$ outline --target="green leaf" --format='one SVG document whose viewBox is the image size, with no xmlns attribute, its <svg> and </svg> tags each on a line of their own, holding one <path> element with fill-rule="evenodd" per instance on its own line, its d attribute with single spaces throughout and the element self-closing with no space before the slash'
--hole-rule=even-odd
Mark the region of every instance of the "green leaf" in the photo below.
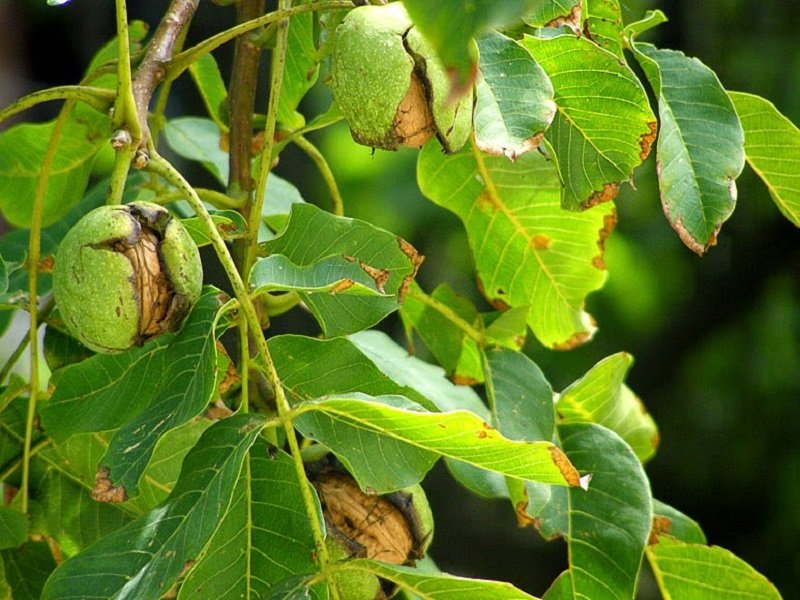
<svg viewBox="0 0 800 600">
<path fill-rule="evenodd" d="M 452 315 L 447 315 L 425 302 L 427 296 L 415 282 L 410 288 L 412 292 L 406 299 L 400 311 L 410 341 L 414 330 L 438 362 L 455 381 L 463 382 L 483 381 L 483 374 L 477 345 L 453 319 Z M 483 329 L 482 319 L 473 303 L 467 298 L 458 294 L 447 284 L 441 284 L 428 296 L 438 303 L 447 307 L 457 318 L 478 331 Z"/>
<path fill-rule="evenodd" d="M 238 415 L 217 422 L 205 432 L 198 443 L 187 455 L 177 484 L 165 502 L 142 517 L 107 536 L 86 550 L 61 564 L 49 579 L 42 595 L 43 599 L 90 598 L 105 598 L 130 594 L 142 600 L 160 598 L 181 573 L 187 560 L 195 560 L 214 533 L 233 496 L 233 492 L 248 450 L 257 438 L 264 424 L 263 416 Z"/>
<path fill-rule="evenodd" d="M 395 583 L 402 589 L 412 593 L 421 600 L 462 600 L 469 597 L 482 600 L 535 600 L 535 598 L 521 591 L 508 583 L 459 577 L 442 573 L 427 573 L 411 567 L 395 565 L 364 559 L 345 561 L 337 571 L 354 571 L 369 572 Z"/>
<path fill-rule="evenodd" d="M 295 112 L 301 100 L 316 81 L 319 73 L 318 55 L 314 39 L 314 15 L 310 12 L 294 15 L 289 21 L 286 56 L 286 60 L 278 106 L 278 121 L 293 129 L 304 124 L 302 116 Z M 309 0 L 302 0 L 307 4 Z"/>
<path fill-rule="evenodd" d="M 227 185 L 229 174 L 228 153 L 222 149 L 221 144 L 222 140 L 219 126 L 213 121 L 205 118 L 193 117 L 180 117 L 168 121 L 164 129 L 165 138 L 170 148 L 182 157 L 199 162 L 215 177 L 220 184 Z"/>
<path fill-rule="evenodd" d="M 534 480 L 559 485 L 578 485 L 577 473 L 559 450 L 549 442 L 521 442 L 508 440 L 474 413 L 463 410 L 441 413 L 426 412 L 421 406 L 403 397 L 391 396 L 368 398 L 355 394 L 349 398 L 335 398 L 306 402 L 297 408 L 296 426 L 304 435 L 320 442 L 336 453 L 364 489 L 371 489 L 378 493 L 393 491 L 420 481 L 441 455 L 482 468 L 498 472 L 514 478 Z"/>
<path fill-rule="evenodd" d="M 19 548 L 4 550 L 0 551 L 0 555 L 5 569 L 5 578 L 13 593 L 13 600 L 39 600 L 41 595 L 44 582 L 56 566 L 47 543 L 30 541 Z"/>
<path fill-rule="evenodd" d="M 610 203 L 579 213 L 567 213 L 560 208 L 560 184 L 554 166 L 537 153 L 524 154 L 514 164 L 501 157 L 479 157 L 486 167 L 483 174 L 474 153 L 466 152 L 448 156 L 442 154 L 437 144 L 433 142 L 426 145 L 420 154 L 417 170 L 420 188 L 426 196 L 458 215 L 464 223 L 484 295 L 497 306 L 528 307 L 527 323 L 541 342 L 550 347 L 572 347 L 589 339 L 594 330 L 590 317 L 583 309 L 585 298 L 590 292 L 601 287 L 605 279 L 602 243 L 616 221 Z"/>
<path fill-rule="evenodd" d="M 551 585 L 543 596 L 543 600 L 574 600 L 575 598 L 571 572 L 568 570 L 561 573 L 555 581 Z"/>
<path fill-rule="evenodd" d="M 583 6 L 582 17 L 584 21 L 583 29 L 588 38 L 604 49 L 612 53 L 624 61 L 622 42 L 623 18 L 618 0 L 583 0 Z"/>
<path fill-rule="evenodd" d="M 250 281 L 257 293 L 271 291 L 296 291 L 312 294 L 327 293 L 333 295 L 343 294 L 365 296 L 386 296 L 382 284 L 371 276 L 358 262 L 339 256 L 330 256 L 308 265 L 303 266 L 297 265 L 284 255 L 276 254 L 258 260 L 251 271 Z"/>
<path fill-rule="evenodd" d="M 302 293 L 302 297 L 328 337 L 352 333 L 373 325 L 397 309 L 415 275 L 422 258 L 411 245 L 393 234 L 362 221 L 332 215 L 312 205 L 294 203 L 288 225 L 278 237 L 260 245 L 270 255 L 282 255 L 299 267 L 313 265 L 323 259 L 336 257 L 355 262 L 373 281 L 376 289 L 382 289 L 387 297 L 376 297 Z"/>
<path fill-rule="evenodd" d="M 734 211 L 737 194 L 735 180 L 742 171 L 745 159 L 743 131 L 731 101 L 714 72 L 695 58 L 689 58 L 679 51 L 657 49 L 649 44 L 635 43 L 635 54 L 657 96 L 661 131 L 657 143 L 657 170 L 662 203 L 665 214 L 685 245 L 700 256 L 716 242 L 716 237 L 722 225 Z"/>
<path fill-rule="evenodd" d="M 25 514 L 4 506 L 0 506 L 0 549 L 14 548 L 21 545 L 27 539 L 28 523 L 28 518 Z"/>
<path fill-rule="evenodd" d="M 535 27 L 557 27 L 566 26 L 576 33 L 581 30 L 581 0 L 533 0 L 531 8 L 521 17 L 526 24 Z"/>
<path fill-rule="evenodd" d="M 487 153 L 495 155 L 503 155 L 513 161 L 521 154 L 536 149 L 555 115 L 556 107 L 553 98 L 553 89 L 548 77 L 528 52 L 515 41 L 499 33 L 490 31 L 477 39 L 480 52 L 480 73 L 476 86 L 477 96 L 474 117 L 475 135 L 478 148 Z"/>
<path fill-rule="evenodd" d="M 454 70 L 454 82 L 465 90 L 474 78 L 476 69 L 475 58 L 471 50 L 472 38 L 494 26 L 510 23 L 530 9 L 535 0 L 506 0 L 499 2 L 491 0 L 441 0 L 432 4 L 427 0 L 403 0 L 406 8 L 415 25 L 435 49 L 445 68 Z"/>
<path fill-rule="evenodd" d="M 54 393 L 41 410 L 42 423 L 47 432 L 58 442 L 76 433 L 109 430 L 119 428 L 101 462 L 101 469 L 108 469 L 114 486 L 120 486 L 128 497 L 135 495 L 139 478 L 151 456 L 158 439 L 166 432 L 188 421 L 202 412 L 215 391 L 216 366 L 215 324 L 220 306 L 220 292 L 212 287 L 206 287 L 200 299 L 179 333 L 165 341 L 163 336 L 143 346 L 118 355 L 97 355 L 87 361 L 65 368 L 59 375 Z"/>
<path fill-rule="evenodd" d="M 262 208 L 262 220 L 274 231 L 279 231 L 285 227 L 293 204 L 305 203 L 299 191 L 293 184 L 271 172 L 267 180 L 265 196 L 266 199 Z M 259 233 L 259 242 L 264 239 Z"/>
<path fill-rule="evenodd" d="M 633 363 L 633 357 L 625 353 L 617 353 L 600 361 L 580 379 L 572 384 L 561 393 L 556 406 L 563 423 L 575 423 L 584 422 L 600 424 L 614 431 L 628 443 L 643 463 L 654 455 L 659 439 L 658 430 L 652 417 L 646 411 L 643 404 L 631 389 L 623 383 L 627 373 Z"/>
<path fill-rule="evenodd" d="M 678 510 L 653 498 L 653 504 L 654 522 L 653 529 L 656 534 L 660 536 L 666 535 L 686 543 L 706 544 L 706 536 L 698 523 Z"/>
<path fill-rule="evenodd" d="M 728 92 L 742 125 L 745 137 L 744 147 L 747 161 L 769 189 L 771 197 L 785 217 L 795 225 L 800 227 L 800 130 L 769 101 L 758 96 L 737 92 Z"/>
<path fill-rule="evenodd" d="M 47 187 L 42 206 L 42 225 L 46 227 L 58 221 L 82 198 L 88 183 L 94 157 L 102 144 L 106 143 L 110 124 L 107 116 L 98 113 L 84 105 L 79 104 L 74 107 L 65 121 L 50 170 L 47 176 Z M 10 128 L 0 133 L 0 210 L 7 221 L 17 227 L 30 228 L 36 191 L 42 171 L 42 166 L 54 129 L 55 121 L 34 124 L 24 123 Z"/>
<path fill-rule="evenodd" d="M 200 57 L 189 66 L 189 71 L 198 89 L 209 116 L 220 130 L 226 130 L 225 120 L 227 111 L 225 104 L 227 97 L 226 87 L 217 63 L 212 54 L 209 53 Z"/>
<path fill-rule="evenodd" d="M 212 219 L 217 229 L 224 239 L 234 239 L 242 237 L 246 235 L 247 229 L 246 219 L 238 212 L 233 210 L 222 210 L 220 211 L 209 211 Z M 208 236 L 205 224 L 198 216 L 186 219 L 182 219 L 181 222 L 187 230 L 195 243 L 199 247 L 211 244 L 211 240 Z"/>
<path fill-rule="evenodd" d="M 666 537 L 659 537 L 659 543 L 647 548 L 647 555 L 660 590 L 666 600 L 688 598 L 692 600 L 739 599 L 752 598 L 780 600 L 781 596 L 773 584 L 742 560 L 723 548 L 696 544 L 684 544 Z"/>
<path fill-rule="evenodd" d="M 533 55 L 552 81 L 558 111 L 546 137 L 552 146 L 563 183 L 562 205 L 569 210 L 578 210 L 613 199 L 617 194 L 620 182 L 629 180 L 634 170 L 647 156 L 656 131 L 656 121 L 643 88 L 633 71 L 616 56 L 584 38 L 577 38 L 571 35 L 562 35 L 554 38 L 544 39 L 525 36 L 521 43 Z"/>
<path fill-rule="evenodd" d="M 0 294 L 5 294 L 8 289 L 9 281 L 8 274 L 9 276 L 9 269 L 6 263 L 3 259 L 2 254 L 0 254 Z"/>
<path fill-rule="evenodd" d="M 230 507 L 210 541 L 206 553 L 188 575 L 182 586 L 179 599 L 193 599 L 239 597 L 248 597 L 248 590 L 254 597 L 265 598 L 276 584 L 293 575 L 312 572 L 318 569 L 314 561 L 315 548 L 313 536 L 304 506 L 300 487 L 291 457 L 281 450 L 271 449 L 264 443 L 255 443 L 249 454 L 249 469 L 242 471 Z"/>
<path fill-rule="evenodd" d="M 494 424 L 503 435 L 511 439 L 529 441 L 548 441 L 552 439 L 555 427 L 555 412 L 553 406 L 553 390 L 538 366 L 524 354 L 503 348 L 499 348 L 485 352 L 486 388 L 493 411 Z"/>
</svg>

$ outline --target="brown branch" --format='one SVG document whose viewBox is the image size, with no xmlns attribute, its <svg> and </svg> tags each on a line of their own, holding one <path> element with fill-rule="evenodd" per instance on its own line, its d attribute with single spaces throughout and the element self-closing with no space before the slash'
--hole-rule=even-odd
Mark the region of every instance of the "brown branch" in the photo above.
<svg viewBox="0 0 800 600">
<path fill-rule="evenodd" d="M 132 80 L 132 86 L 137 115 L 142 131 L 142 137 L 138 144 L 140 149 L 145 148 L 149 142 L 148 113 L 150 102 L 156 87 L 165 78 L 167 66 L 174 55 L 184 32 L 191 20 L 199 4 L 199 0 L 173 0 L 154 34 Z"/>
</svg>

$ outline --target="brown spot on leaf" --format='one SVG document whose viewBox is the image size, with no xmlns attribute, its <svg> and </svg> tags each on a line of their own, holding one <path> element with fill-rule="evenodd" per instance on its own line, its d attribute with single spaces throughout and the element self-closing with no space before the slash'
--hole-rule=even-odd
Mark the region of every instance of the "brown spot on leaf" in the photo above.
<svg viewBox="0 0 800 600">
<path fill-rule="evenodd" d="M 123 486 L 119 485 L 115 486 L 110 478 L 110 469 L 107 467 L 99 467 L 96 473 L 94 486 L 91 492 L 91 497 L 95 500 L 101 502 L 117 503 L 126 501 L 128 499 L 127 492 Z"/>
<path fill-rule="evenodd" d="M 226 371 L 218 386 L 218 391 L 220 396 L 224 396 L 241 381 L 238 371 L 229 356 L 224 346 L 218 340 L 216 343 L 216 347 L 218 354 L 222 355 L 227 366 Z"/>
<path fill-rule="evenodd" d="M 582 209 L 588 209 L 603 203 L 614 199 L 617 195 L 619 191 L 619 184 L 615 183 L 607 183 L 603 185 L 602 190 L 594 191 L 587 201 L 582 204 Z"/>
<path fill-rule="evenodd" d="M 582 331 L 574 334 L 565 341 L 554 345 L 553 350 L 571 350 L 585 343 L 591 339 L 593 332 L 589 331 Z"/>
<path fill-rule="evenodd" d="M 667 214 L 668 221 L 669 219 L 673 228 L 678 234 L 682 242 L 691 250 L 699 256 L 703 256 L 707 248 L 709 246 L 714 245 L 716 242 L 714 235 L 710 238 L 708 246 L 706 246 L 697 241 L 694 237 L 683 225 L 681 216 L 672 221 Z"/>
<path fill-rule="evenodd" d="M 530 243 L 533 249 L 538 250 L 545 250 L 549 248 L 551 243 L 551 239 L 549 236 L 541 234 L 536 234 L 531 238 Z"/>
<path fill-rule="evenodd" d="M 54 260 L 53 254 L 45 257 L 40 261 L 39 265 L 39 269 L 38 269 L 40 273 L 51 273 L 53 268 Z"/>
<path fill-rule="evenodd" d="M 582 6 L 579 0 L 568 15 L 560 16 L 547 23 L 544 27 L 553 28 L 558 28 L 564 26 L 568 27 L 578 38 L 582 35 L 581 22 L 582 10 Z"/>
<path fill-rule="evenodd" d="M 420 148 L 435 134 L 436 130 L 434 119 L 423 84 L 414 70 L 411 75 L 409 87 L 406 94 L 397 109 L 393 125 L 394 131 L 400 146 Z"/>
<path fill-rule="evenodd" d="M 414 280 L 421 264 L 426 258 L 418 252 L 410 243 L 403 239 L 398 237 L 397 239 L 401 251 L 408 257 L 411 262 L 413 267 L 413 271 L 403 279 L 398 292 L 398 301 L 402 303 L 411 284 Z"/>
<path fill-rule="evenodd" d="M 209 420 L 217 421 L 229 417 L 235 413 L 222 402 L 218 400 L 210 404 L 203 416 Z"/>
<path fill-rule="evenodd" d="M 517 523 L 520 528 L 531 526 L 538 529 L 540 522 L 539 520 L 532 517 L 527 513 L 528 501 L 522 500 L 515 504 L 515 512 L 517 519 Z"/>
<path fill-rule="evenodd" d="M 348 289 L 354 285 L 353 279 L 345 278 L 336 283 L 330 291 L 331 294 L 335 294 L 338 292 L 344 291 Z M 376 279 L 376 286 L 379 292 L 384 293 L 384 290 L 378 286 L 378 283 Z M 388 270 L 386 277 L 388 280 Z M 362 268 L 366 265 L 362 264 Z"/>
<path fill-rule="evenodd" d="M 377 289 L 381 294 L 385 294 L 385 286 L 390 276 L 390 271 L 370 266 L 363 261 L 359 261 L 360 268 L 368 274 L 373 280 Z M 351 280 L 350 284 L 341 289 L 346 289 L 352 286 L 353 282 Z M 350 280 L 346 279 L 339 283 L 344 283 Z"/>
<path fill-rule="evenodd" d="M 561 473 L 568 485 L 573 486 L 580 486 L 580 476 L 577 470 L 572 464 L 564 452 L 559 448 L 555 446 L 549 448 L 552 460 Z"/>
<path fill-rule="evenodd" d="M 476 144 L 479 150 L 487 154 L 495 156 L 503 156 L 513 162 L 520 156 L 528 152 L 535 150 L 540 144 L 544 136 L 544 132 L 539 132 L 513 147 L 508 147 L 496 145 L 483 140 L 476 140 Z"/>
<path fill-rule="evenodd" d="M 469 386 L 477 385 L 479 382 L 474 378 L 470 376 L 456 373 L 451 378 L 452 382 L 456 385 Z"/>
<path fill-rule="evenodd" d="M 603 222 L 603 226 L 598 232 L 598 239 L 597 243 L 600 253 L 592 259 L 592 264 L 597 268 L 601 270 L 606 270 L 606 265 L 604 259 L 606 241 L 613 231 L 617 223 L 617 217 L 616 210 L 612 210 L 610 214 L 604 216 Z"/>
<path fill-rule="evenodd" d="M 496 212 L 499 208 L 493 200 L 488 192 L 484 189 L 479 195 L 476 201 L 477 208 L 481 211 L 485 213 Z"/>
<path fill-rule="evenodd" d="M 648 541 L 648 545 L 656 545 L 659 541 L 658 536 L 662 534 L 670 534 L 672 527 L 672 522 L 670 518 L 662 515 L 654 515 L 653 517 L 651 530 Z"/>
<path fill-rule="evenodd" d="M 479 430 L 477 433 L 477 437 L 480 439 L 485 439 L 487 436 L 488 435 L 486 431 L 484 430 Z"/>
<path fill-rule="evenodd" d="M 641 150 L 639 156 L 640 160 L 643 161 L 647 158 L 649 154 L 657 133 L 657 122 L 653 121 L 648 123 L 649 132 L 642 135 L 640 138 L 639 142 Z"/>
<path fill-rule="evenodd" d="M 452 106 L 461 98 L 471 91 L 476 79 L 478 71 L 477 65 L 472 63 L 465 79 L 462 78 L 456 69 L 451 67 L 447 69 L 447 73 L 450 84 L 450 91 L 446 102 L 448 106 Z"/>
</svg>

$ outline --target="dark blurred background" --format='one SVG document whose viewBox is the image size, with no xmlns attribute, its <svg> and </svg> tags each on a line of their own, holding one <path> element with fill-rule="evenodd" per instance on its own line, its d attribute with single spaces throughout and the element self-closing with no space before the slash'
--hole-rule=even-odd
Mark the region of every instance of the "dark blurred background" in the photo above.
<svg viewBox="0 0 800 600">
<path fill-rule="evenodd" d="M 587 302 L 601 329 L 592 343 L 569 353 L 550 352 L 530 341 L 527 349 L 559 391 L 609 353 L 625 350 L 637 359 L 628 381 L 653 414 L 661 430 L 661 449 L 647 467 L 655 496 L 699 520 L 710 542 L 731 550 L 770 578 L 787 598 L 800 598 L 800 278 L 800 232 L 781 216 L 761 183 L 747 167 L 739 181 L 739 205 L 706 258 L 698 258 L 684 247 L 661 214 L 651 158 L 635 175 L 636 191 L 625 185 L 618 199 L 619 225 L 607 244 L 608 283 Z M 655 43 L 699 58 L 716 71 L 726 88 L 766 96 L 795 123 L 800 125 L 800 8 L 795 0 L 721 0 L 716 2 L 628 0 L 622 3 L 629 21 L 639 18 L 647 8 L 662 8 L 671 20 L 649 36 Z M 427 258 L 418 278 L 428 291 L 443 281 L 480 303 L 464 234 L 456 217 L 422 198 L 415 184 L 415 152 L 376 153 L 352 143 L 345 127 L 339 125 L 313 138 L 326 155 L 342 189 L 348 215 L 368 219 L 410 240 Z M 438 523 L 432 554 L 443 570 L 509 581 L 539 596 L 567 563 L 564 543 L 543 544 L 533 530 L 519 530 L 506 503 L 480 501 L 455 486 L 444 469 L 437 467 L 425 481 Z M 77 0 L 64 7 L 48 7 L 45 0 L 0 0 L 0 107 L 24 93 L 47 86 L 77 82 L 92 54 L 113 35 L 113 2 L 97 0 Z M 326 188 L 304 156 L 290 148 L 282 158 L 277 172 L 297 184 L 307 200 L 328 207 Z M 189 40 L 213 33 L 232 22 L 232 9 L 202 2 Z M 190 83 L 177 84 L 172 112 L 202 114 L 200 102 Z M 168 2 L 129 2 L 131 15 L 154 24 Z M 308 114 L 320 113 L 328 99 L 327 90 L 319 87 L 305 104 Z M 642 580 L 640 598 L 658 597 L 647 573 Z M 230 60 L 230 47 L 215 54 L 223 66 Z M 384 326 L 399 335 L 399 323 L 392 317 Z M 279 326 L 288 330 L 303 325 L 284 320 Z M 34 113 L 34 118 L 49 118 L 52 108 Z"/>
</svg>

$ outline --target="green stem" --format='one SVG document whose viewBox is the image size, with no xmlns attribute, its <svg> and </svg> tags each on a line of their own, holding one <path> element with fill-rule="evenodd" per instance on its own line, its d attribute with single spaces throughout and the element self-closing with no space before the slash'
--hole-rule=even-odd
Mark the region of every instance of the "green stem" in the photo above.
<svg viewBox="0 0 800 600">
<path fill-rule="evenodd" d="M 133 90 L 127 8 L 125 0 L 115 0 L 117 33 L 118 59 L 116 72 L 117 76 L 117 100 L 115 104 L 113 122 L 115 129 L 127 128 L 135 142 L 141 139 L 142 131 L 138 118 Z"/>
<path fill-rule="evenodd" d="M 452 308 L 422 291 L 418 286 L 411 286 L 406 294 L 411 297 L 438 312 L 457 327 L 463 331 L 467 336 L 475 341 L 479 346 L 483 346 L 485 342 L 483 333 L 458 315 Z"/>
<path fill-rule="evenodd" d="M 0 372 L 0 385 L 5 381 L 14 366 L 24 353 L 30 340 L 30 331 L 26 336 L 21 339 L 18 345 Z M 38 311 L 37 321 L 44 321 L 49 315 L 54 305 L 54 301 L 52 296 L 45 305 Z M 5 407 L 0 407 L 0 413 L 2 413 Z"/>
<path fill-rule="evenodd" d="M 0 122 L 41 103 L 59 100 L 69 100 L 82 101 L 102 113 L 107 113 L 116 96 L 115 92 L 111 90 L 80 85 L 66 85 L 51 88 L 31 93 L 15 101 L 0 112 Z"/>
<path fill-rule="evenodd" d="M 50 140 L 42 161 L 40 173 L 34 195 L 28 253 L 29 270 L 28 275 L 30 327 L 29 333 L 30 359 L 30 385 L 23 452 L 21 491 L 22 495 L 21 506 L 22 512 L 28 514 L 28 488 L 30 473 L 30 456 L 39 384 L 39 353 L 38 330 L 39 323 L 38 288 L 39 265 L 41 257 L 41 229 L 45 198 L 56 152 L 68 117 L 74 106 L 74 101 L 68 100 L 62 108 L 54 124 Z"/>
<path fill-rule="evenodd" d="M 203 188 L 195 188 L 195 190 L 202 201 L 219 209 L 231 209 L 235 210 L 241 208 L 242 202 L 238 201 L 223 193 L 214 190 Z M 184 198 L 184 193 L 177 191 L 170 191 L 172 192 L 160 193 L 153 201 L 162 205 L 180 199 Z"/>
<path fill-rule="evenodd" d="M 130 167 L 136 152 L 136 145 L 130 143 L 116 149 L 115 159 L 114 164 L 110 178 L 109 189 L 106 200 L 106 204 L 111 205 L 118 205 L 122 203 L 122 199 Z"/>
<path fill-rule="evenodd" d="M 226 43 L 231 41 L 239 36 L 274 22 L 282 20 L 297 14 L 316 11 L 350 9 L 355 5 L 349 0 L 335 0 L 331 1 L 307 4 L 300 4 L 296 6 L 271 12 L 260 17 L 237 25 L 205 40 L 175 56 L 168 67 L 167 77 L 175 78 L 197 60 Z"/>
<path fill-rule="evenodd" d="M 294 143 L 308 155 L 315 164 L 320 172 L 329 190 L 331 196 L 332 208 L 333 215 L 344 216 L 344 208 L 343 201 L 334 176 L 325 158 L 316 146 L 301 134 L 293 139 Z"/>
<path fill-rule="evenodd" d="M 225 243 L 204 205 L 191 186 L 173 166 L 154 151 L 147 167 L 155 172 L 184 192 L 185 198 L 205 226 L 210 240 L 220 262 L 228 277 L 245 319 L 256 344 L 258 353 L 262 358 L 268 379 L 274 390 L 279 417 L 282 421 L 293 460 L 307 514 L 312 527 L 318 557 L 323 570 L 328 562 L 328 555 L 321 524 L 318 518 L 317 507 L 314 493 L 307 479 L 294 427 L 290 417 L 291 409 L 270 354 L 264 334 L 259 321 L 257 312 L 245 284 Z"/>
</svg>

